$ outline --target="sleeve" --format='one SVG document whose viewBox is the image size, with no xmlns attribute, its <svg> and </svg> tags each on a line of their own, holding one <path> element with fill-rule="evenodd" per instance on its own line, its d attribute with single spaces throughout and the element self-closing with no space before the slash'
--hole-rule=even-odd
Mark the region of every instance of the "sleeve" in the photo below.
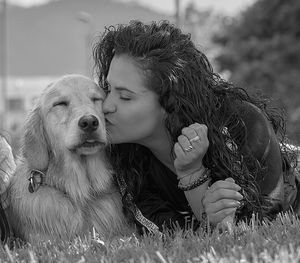
<svg viewBox="0 0 300 263">
<path fill-rule="evenodd" d="M 267 216 L 273 216 L 280 212 L 288 209 L 290 205 L 287 201 L 291 202 L 295 197 L 295 192 L 288 194 L 291 195 L 287 198 L 284 191 L 285 183 L 283 161 L 279 143 L 277 139 L 276 135 L 270 122 L 262 111 L 254 105 L 247 103 L 241 111 L 243 120 L 247 130 L 246 141 L 246 146 L 261 165 L 265 166 L 265 172 L 263 178 L 257 178 L 257 182 L 260 188 L 261 193 L 271 204 L 270 210 L 266 211 Z"/>
</svg>

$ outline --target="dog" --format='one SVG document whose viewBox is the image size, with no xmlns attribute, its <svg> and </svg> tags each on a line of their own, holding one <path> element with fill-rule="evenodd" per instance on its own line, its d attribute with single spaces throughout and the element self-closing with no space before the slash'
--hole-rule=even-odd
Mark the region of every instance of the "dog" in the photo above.
<svg viewBox="0 0 300 263">
<path fill-rule="evenodd" d="M 22 147 L 15 174 L 12 178 L 9 189 L 10 204 L 8 208 L 9 219 L 14 235 L 30 242 L 41 240 L 70 240 L 77 236 L 85 236 L 93 227 L 100 236 L 105 237 L 121 234 L 129 229 L 128 223 L 122 211 L 122 201 L 119 191 L 114 182 L 111 168 L 105 157 L 104 149 L 107 144 L 104 115 L 102 111 L 102 105 L 105 94 L 95 82 L 86 77 L 79 75 L 65 75 L 48 86 L 43 92 L 25 122 Z"/>
</svg>

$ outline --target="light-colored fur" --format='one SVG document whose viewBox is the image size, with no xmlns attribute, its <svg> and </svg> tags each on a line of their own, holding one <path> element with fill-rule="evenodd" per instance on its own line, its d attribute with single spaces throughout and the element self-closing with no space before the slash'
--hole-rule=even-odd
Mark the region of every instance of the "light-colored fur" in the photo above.
<svg viewBox="0 0 300 263">
<path fill-rule="evenodd" d="M 17 168 L 10 185 L 9 194 L 11 199 L 8 211 L 9 220 L 16 235 L 28 241 L 51 239 L 70 239 L 76 236 L 83 236 L 94 227 L 101 236 L 110 236 L 124 232 L 127 227 L 126 220 L 122 212 L 121 198 L 118 190 L 114 184 L 110 168 L 107 163 L 103 149 L 106 142 L 106 136 L 104 116 L 102 110 L 102 104 L 104 96 L 103 92 L 91 79 L 78 75 L 67 75 L 48 86 L 41 96 L 25 123 L 22 154 L 17 163 Z M 30 172 L 33 168 L 44 172 L 46 176 L 46 185 L 42 185 L 32 193 L 28 191 Z M 99 127 L 94 132 L 86 132 L 81 129 L 79 123 L 80 118 L 93 115 L 99 120 Z M 92 139 L 102 143 L 96 147 L 82 147 L 81 144 Z"/>
</svg>

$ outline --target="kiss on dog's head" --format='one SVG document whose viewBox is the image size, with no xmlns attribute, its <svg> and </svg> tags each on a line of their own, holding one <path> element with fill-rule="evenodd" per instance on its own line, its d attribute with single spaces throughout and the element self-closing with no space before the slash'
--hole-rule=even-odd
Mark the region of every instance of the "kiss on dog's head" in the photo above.
<svg viewBox="0 0 300 263">
<path fill-rule="evenodd" d="M 104 116 L 102 110 L 102 105 L 104 98 L 104 93 L 91 79 L 78 75 L 67 75 L 48 86 L 41 96 L 25 123 L 23 142 L 21 157 L 17 164 L 17 169 L 12 181 L 9 192 L 11 200 L 8 212 L 12 222 L 12 227 L 16 235 L 26 240 L 53 239 L 69 239 L 79 235 L 84 235 L 94 227 L 101 236 L 109 236 L 123 233 L 129 229 L 122 211 L 121 197 L 114 183 L 110 167 L 105 159 L 105 155 L 103 149 L 107 142 Z"/>
</svg>

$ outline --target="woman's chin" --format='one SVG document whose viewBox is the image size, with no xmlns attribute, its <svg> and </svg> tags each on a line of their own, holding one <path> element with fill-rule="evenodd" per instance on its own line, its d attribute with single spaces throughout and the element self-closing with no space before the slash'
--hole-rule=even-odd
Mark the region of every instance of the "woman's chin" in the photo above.
<svg viewBox="0 0 300 263">
<path fill-rule="evenodd" d="M 130 143 L 131 141 L 124 140 L 123 138 L 120 138 L 116 136 L 110 136 L 109 141 L 110 144 L 119 144 L 126 143 Z"/>
</svg>

